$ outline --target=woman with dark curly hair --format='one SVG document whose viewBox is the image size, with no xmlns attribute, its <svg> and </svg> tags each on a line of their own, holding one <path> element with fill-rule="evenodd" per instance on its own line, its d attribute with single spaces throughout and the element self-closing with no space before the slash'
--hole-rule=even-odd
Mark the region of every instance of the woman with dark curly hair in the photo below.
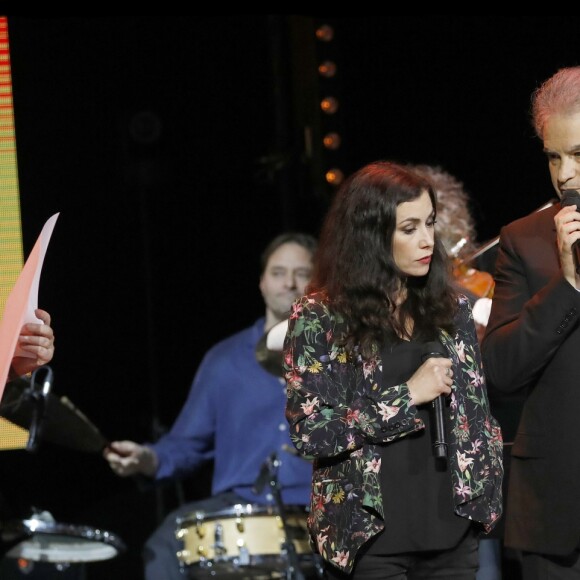
<svg viewBox="0 0 580 580">
<path fill-rule="evenodd" d="M 446 252 L 435 236 L 436 196 L 428 181 L 402 165 L 381 161 L 367 165 L 346 180 L 336 196 L 324 223 L 308 294 L 294 304 L 285 343 L 285 365 L 288 394 L 286 414 L 295 448 L 305 457 L 314 459 L 309 529 L 314 547 L 324 558 L 327 578 L 379 579 L 436 578 L 474 579 L 478 565 L 477 534 L 482 529 L 490 531 L 501 514 L 502 444 L 500 425 L 491 417 L 472 313 L 466 297 L 456 294 L 450 282 Z"/>
</svg>

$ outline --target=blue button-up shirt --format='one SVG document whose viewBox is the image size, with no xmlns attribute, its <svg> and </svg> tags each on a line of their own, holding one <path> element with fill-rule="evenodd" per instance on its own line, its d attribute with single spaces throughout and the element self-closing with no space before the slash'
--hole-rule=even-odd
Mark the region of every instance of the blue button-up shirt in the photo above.
<svg viewBox="0 0 580 580">
<path fill-rule="evenodd" d="M 254 325 L 218 343 L 207 352 L 196 374 L 187 400 L 171 430 L 156 443 L 150 446 L 156 451 L 159 460 L 158 479 L 189 474 L 207 461 L 214 460 L 212 495 L 225 491 L 236 491 L 249 502 L 260 504 L 271 503 L 271 489 L 267 483 L 258 497 L 251 490 L 257 479 L 263 464 L 274 452 L 279 460 L 278 476 L 285 504 L 305 505 L 309 503 L 312 467 L 310 463 L 288 451 L 293 449 L 288 432 L 288 425 L 284 416 L 286 398 L 284 382 L 262 368 L 256 358 L 256 346 L 264 332 L 264 319 L 259 319 Z"/>
</svg>

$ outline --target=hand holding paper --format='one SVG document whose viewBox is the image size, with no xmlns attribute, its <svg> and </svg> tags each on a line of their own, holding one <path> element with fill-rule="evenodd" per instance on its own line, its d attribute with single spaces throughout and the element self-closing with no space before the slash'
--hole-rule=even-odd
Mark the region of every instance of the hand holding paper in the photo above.
<svg viewBox="0 0 580 580">
<path fill-rule="evenodd" d="M 21 376 L 33 371 L 40 366 L 47 364 L 51 361 L 54 353 L 54 335 L 53 330 L 50 325 L 51 321 L 50 315 L 45 311 L 41 309 L 35 309 L 35 315 L 40 321 L 40 323 L 33 323 L 29 322 L 24 324 L 18 337 L 17 348 L 17 353 L 22 353 L 21 356 L 16 356 L 12 359 L 11 366 L 13 371 L 17 376 Z"/>
<path fill-rule="evenodd" d="M 25 374 L 50 361 L 54 350 L 54 336 L 50 324 L 50 317 L 47 312 L 38 309 L 38 292 L 40 275 L 46 251 L 55 224 L 59 214 L 54 214 L 45 224 L 6 302 L 0 326 L 0 399 L 12 364 L 15 373 Z"/>
</svg>

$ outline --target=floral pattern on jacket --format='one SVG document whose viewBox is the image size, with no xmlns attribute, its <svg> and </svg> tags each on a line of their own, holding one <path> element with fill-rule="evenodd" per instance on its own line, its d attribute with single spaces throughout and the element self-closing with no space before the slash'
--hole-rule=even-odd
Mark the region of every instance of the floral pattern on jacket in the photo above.
<svg viewBox="0 0 580 580">
<path fill-rule="evenodd" d="M 341 336 L 345 329 L 344 321 L 330 310 L 327 302 L 319 294 L 304 297 L 294 304 L 285 341 L 284 362 L 288 398 L 286 412 L 293 444 L 302 455 L 314 461 L 310 511 L 308 525 L 314 548 L 328 561 L 347 573 L 352 570 L 356 554 L 361 546 L 385 527 L 380 482 L 381 460 L 377 444 L 386 444 L 425 427 L 411 399 L 406 382 L 381 389 L 382 362 L 379 357 L 366 361 L 352 359 L 335 339 Z M 490 413 L 485 381 L 472 313 L 467 299 L 460 295 L 455 338 L 442 330 L 439 337 L 453 363 L 454 382 L 450 398 L 451 436 L 448 445 L 449 467 L 451 471 L 453 500 L 456 514 L 480 523 L 485 531 L 491 531 L 502 512 L 503 447 L 501 429 Z"/>
</svg>

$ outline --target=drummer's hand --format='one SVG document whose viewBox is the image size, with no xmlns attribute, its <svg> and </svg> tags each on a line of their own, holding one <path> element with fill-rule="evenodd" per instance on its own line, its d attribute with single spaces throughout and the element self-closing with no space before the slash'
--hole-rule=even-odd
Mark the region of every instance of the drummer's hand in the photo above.
<svg viewBox="0 0 580 580">
<path fill-rule="evenodd" d="M 41 324 L 33 323 L 26 323 L 22 328 L 18 340 L 18 346 L 24 351 L 31 353 L 34 357 L 13 357 L 11 365 L 11 372 L 10 377 L 13 378 L 27 374 L 48 363 L 52 360 L 54 352 L 54 335 L 53 330 L 50 325 L 51 319 L 49 313 L 41 309 L 36 309 L 35 314 L 42 322 Z"/>
<path fill-rule="evenodd" d="M 103 456 L 108 462 L 114 473 L 122 477 L 140 474 L 153 477 L 157 471 L 158 461 L 155 451 L 148 447 L 136 443 L 132 441 L 116 441 L 110 443 L 108 447 L 104 449 Z"/>
</svg>

